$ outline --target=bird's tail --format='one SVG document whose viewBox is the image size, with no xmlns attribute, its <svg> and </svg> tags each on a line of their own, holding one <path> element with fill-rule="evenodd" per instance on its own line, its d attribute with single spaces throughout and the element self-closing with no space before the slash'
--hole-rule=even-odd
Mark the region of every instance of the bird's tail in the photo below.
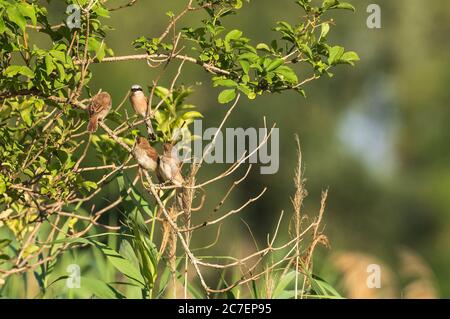
<svg viewBox="0 0 450 319">
<path fill-rule="evenodd" d="M 147 127 L 148 137 L 149 135 L 150 140 L 156 140 L 156 135 L 155 135 L 151 121 L 149 118 L 146 118 L 145 121 L 145 123 Z"/>
<path fill-rule="evenodd" d="M 87 125 L 87 130 L 90 132 L 95 132 L 97 130 L 98 126 L 98 118 L 95 116 L 91 116 L 89 120 L 88 127 Z"/>
</svg>

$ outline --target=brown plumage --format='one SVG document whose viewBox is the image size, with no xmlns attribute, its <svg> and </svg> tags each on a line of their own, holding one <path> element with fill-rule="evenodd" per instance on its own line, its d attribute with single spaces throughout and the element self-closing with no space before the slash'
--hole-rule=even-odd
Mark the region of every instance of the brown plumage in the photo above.
<svg viewBox="0 0 450 319">
<path fill-rule="evenodd" d="M 157 173 L 158 177 L 164 182 L 168 182 L 178 187 L 175 193 L 175 202 L 169 210 L 169 216 L 175 224 L 179 213 L 184 211 L 183 204 L 183 200 L 186 189 L 183 185 L 185 181 L 181 173 L 181 163 L 171 143 L 163 143 L 163 155 L 160 156 L 158 166 Z M 176 281 L 176 268 L 177 234 L 175 230 L 171 226 L 167 220 L 163 221 L 163 237 L 165 240 L 160 251 L 164 251 L 167 245 L 167 249 L 166 253 L 168 258 L 169 268 L 172 274 L 174 285 Z"/>
<path fill-rule="evenodd" d="M 133 154 L 135 158 L 141 167 L 147 170 L 156 171 L 159 161 L 159 157 L 157 152 L 150 144 L 146 138 L 142 137 L 138 137 L 135 146 L 133 150 Z"/>
<path fill-rule="evenodd" d="M 110 94 L 106 92 L 100 92 L 92 98 L 91 104 L 90 104 L 88 109 L 89 113 L 89 117 L 90 117 L 87 129 L 90 132 L 95 132 L 98 127 L 98 121 L 102 121 L 108 114 L 111 108 L 112 104 L 112 100 Z"/>
<path fill-rule="evenodd" d="M 164 151 L 162 157 L 161 155 L 158 167 L 158 173 L 161 178 L 164 182 L 170 182 L 177 186 L 181 187 L 184 183 L 184 179 L 181 173 L 181 162 L 178 158 L 173 149 L 173 145 L 169 143 L 164 143 L 163 146 Z"/>
<path fill-rule="evenodd" d="M 167 182 L 177 186 L 175 193 L 175 201 L 168 211 L 169 217 L 174 223 L 177 223 L 177 218 L 179 214 L 183 212 L 186 217 L 187 215 L 187 210 L 191 211 L 189 208 L 185 209 L 185 199 L 188 199 L 189 191 L 184 185 L 185 181 L 181 173 L 181 163 L 171 143 L 163 143 L 163 154 L 159 157 L 159 161 L 157 169 L 157 175 L 160 181 Z M 177 232 L 172 227 L 166 218 L 163 222 L 163 239 L 160 250 L 161 253 L 165 251 L 168 260 L 169 268 L 172 274 L 172 279 L 175 285 L 177 278 L 176 274 L 177 258 L 176 254 L 177 250 Z"/>
<path fill-rule="evenodd" d="M 155 134 L 149 117 L 151 114 L 147 111 L 148 107 L 148 100 L 143 92 L 142 88 L 138 85 L 133 85 L 131 89 L 130 101 L 136 113 L 145 119 L 145 122 L 149 136 L 153 140 L 155 140 Z"/>
</svg>

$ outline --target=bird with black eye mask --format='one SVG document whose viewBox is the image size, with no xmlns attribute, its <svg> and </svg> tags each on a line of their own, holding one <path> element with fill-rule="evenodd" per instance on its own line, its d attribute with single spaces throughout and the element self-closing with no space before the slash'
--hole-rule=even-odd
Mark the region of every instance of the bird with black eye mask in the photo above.
<svg viewBox="0 0 450 319">
<path fill-rule="evenodd" d="M 149 110 L 148 100 L 145 95 L 141 86 L 135 84 L 131 88 L 130 101 L 135 111 L 139 116 L 143 117 L 146 125 L 149 137 L 152 141 L 156 140 L 156 136 L 154 132 L 150 118 L 152 116 L 150 108 Z"/>
</svg>

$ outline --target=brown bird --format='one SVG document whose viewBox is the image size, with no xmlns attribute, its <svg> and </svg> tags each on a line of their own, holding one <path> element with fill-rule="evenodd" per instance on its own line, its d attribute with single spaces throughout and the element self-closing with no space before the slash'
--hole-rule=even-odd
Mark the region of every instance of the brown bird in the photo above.
<svg viewBox="0 0 450 319">
<path fill-rule="evenodd" d="M 87 129 L 90 132 L 95 132 L 98 127 L 98 121 L 102 121 L 106 117 L 110 110 L 112 105 L 112 100 L 110 94 L 106 92 L 100 92 L 92 98 L 91 104 L 90 104 L 88 109 L 89 113 L 89 117 L 90 117 Z"/>
<path fill-rule="evenodd" d="M 156 137 L 150 120 L 149 116 L 151 116 L 150 112 L 148 112 L 148 107 L 149 107 L 147 98 L 143 92 L 141 86 L 137 85 L 132 85 L 131 90 L 130 101 L 134 109 L 137 114 L 144 118 L 148 133 L 150 139 L 155 140 Z"/>
<path fill-rule="evenodd" d="M 157 151 L 152 147 L 146 138 L 142 137 L 138 137 L 135 146 L 133 150 L 133 154 L 139 165 L 144 169 L 152 171 L 156 171 L 158 166 L 159 158 Z"/>
<path fill-rule="evenodd" d="M 158 174 L 164 182 L 170 182 L 174 185 L 180 187 L 184 184 L 184 179 L 181 173 L 181 162 L 173 150 L 173 145 L 169 143 L 164 143 L 163 146 L 164 151 L 162 156 L 160 158 L 158 168 Z"/>
</svg>

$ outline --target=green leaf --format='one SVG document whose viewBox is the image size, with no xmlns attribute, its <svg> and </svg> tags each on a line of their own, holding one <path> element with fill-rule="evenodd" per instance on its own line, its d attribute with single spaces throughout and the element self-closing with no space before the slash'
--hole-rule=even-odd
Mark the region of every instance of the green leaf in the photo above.
<svg viewBox="0 0 450 319">
<path fill-rule="evenodd" d="M 242 31 L 238 30 L 232 30 L 226 35 L 224 40 L 225 50 L 229 53 L 232 49 L 230 45 L 230 42 L 233 40 L 238 40 L 242 35 Z"/>
<path fill-rule="evenodd" d="M 313 59 L 313 54 L 311 48 L 307 45 L 303 43 L 299 43 L 298 45 L 302 52 L 306 53 L 309 58 L 312 59 Z"/>
<path fill-rule="evenodd" d="M 157 86 L 155 89 L 155 93 L 158 97 L 162 99 L 166 99 L 170 98 L 170 91 L 168 89 L 161 86 Z"/>
<path fill-rule="evenodd" d="M 139 267 L 139 262 L 133 249 L 129 241 L 124 239 L 124 240 L 121 241 L 119 252 L 121 256 L 122 256 L 132 263 L 136 268 Z"/>
<path fill-rule="evenodd" d="M 101 17 L 108 18 L 110 17 L 109 10 L 108 10 L 100 5 L 98 5 L 95 9 L 94 11 L 97 15 Z"/>
<path fill-rule="evenodd" d="M 310 12 L 311 10 L 311 6 L 309 4 L 310 0 L 297 0 L 296 3 L 302 7 L 306 12 Z"/>
<path fill-rule="evenodd" d="M 30 4 L 26 3 L 21 3 L 18 7 L 18 9 L 23 16 L 26 17 L 30 18 L 31 21 L 34 26 L 36 26 L 37 22 L 36 14 L 34 6 Z"/>
<path fill-rule="evenodd" d="M 322 23 L 321 28 L 321 30 L 320 39 L 324 39 L 327 35 L 330 29 L 330 27 L 329 23 Z"/>
<path fill-rule="evenodd" d="M 225 35 L 225 40 L 226 42 L 230 42 L 232 40 L 238 40 L 242 35 L 243 34 L 242 31 L 238 30 L 235 29 L 227 33 L 226 37 Z"/>
<path fill-rule="evenodd" d="M 256 280 L 252 280 L 251 283 L 251 287 L 252 297 L 255 299 L 260 299 L 258 291 L 257 282 Z"/>
<path fill-rule="evenodd" d="M 281 77 L 285 81 L 296 84 L 297 82 L 298 84 L 298 78 L 296 74 L 290 67 L 286 66 L 280 66 L 279 68 L 275 70 L 275 73 Z"/>
<path fill-rule="evenodd" d="M 124 258 L 116 251 L 105 244 L 92 239 L 84 238 L 63 238 L 65 239 L 58 240 L 49 244 L 70 243 L 78 243 L 91 244 L 100 249 L 110 263 L 118 270 L 133 282 L 133 283 L 138 285 L 141 289 L 145 289 L 145 281 L 143 277 L 137 268 L 128 260 Z"/>
<path fill-rule="evenodd" d="M 11 5 L 6 9 L 7 13 L 8 19 L 18 26 L 23 31 L 25 30 L 26 24 L 26 20 L 22 13 L 19 10 L 17 6 L 13 5 Z"/>
<path fill-rule="evenodd" d="M 334 7 L 337 9 L 343 9 L 353 11 L 353 12 L 356 11 L 355 7 L 349 3 L 346 2 L 340 3 Z"/>
<path fill-rule="evenodd" d="M 242 0 L 234 0 L 232 6 L 234 7 L 232 8 L 238 9 L 242 8 L 243 2 L 242 4 Z"/>
<path fill-rule="evenodd" d="M 281 26 L 281 28 L 293 34 L 294 32 L 294 30 L 290 24 L 284 21 L 278 21 L 277 24 Z"/>
<path fill-rule="evenodd" d="M 96 58 L 100 61 L 102 61 L 106 54 L 105 49 L 106 46 L 104 42 L 101 42 L 96 39 L 91 37 L 88 42 L 89 44 L 89 50 L 91 50 L 95 52 Z"/>
<path fill-rule="evenodd" d="M 278 59 L 276 59 L 271 62 L 270 63 L 267 67 L 266 70 L 268 72 L 275 70 L 283 64 L 284 64 L 284 60 L 280 58 Z"/>
<path fill-rule="evenodd" d="M 67 61 L 65 52 L 58 50 L 50 50 L 49 54 L 57 60 L 65 64 Z M 60 48 L 63 50 L 65 50 L 65 48 Z"/>
<path fill-rule="evenodd" d="M 124 299 L 125 297 L 110 285 L 100 280 L 93 278 L 85 277 L 81 277 L 80 280 L 81 288 L 85 291 L 92 294 L 96 297 L 103 299 Z"/>
<path fill-rule="evenodd" d="M 3 14 L 3 10 L 0 10 L 0 34 L 2 34 L 6 31 L 6 27 L 2 16 Z"/>
<path fill-rule="evenodd" d="M 1 250 L 6 247 L 11 243 L 11 240 L 9 239 L 0 239 L 0 250 Z M 1 183 L 1 179 L 0 181 Z"/>
<path fill-rule="evenodd" d="M 312 287 L 316 293 L 320 293 L 324 296 L 331 296 L 341 298 L 343 297 L 328 283 L 323 279 L 313 274 L 314 275 L 310 276 Z"/>
<path fill-rule="evenodd" d="M 335 46 L 331 48 L 330 47 L 329 54 L 328 63 L 331 65 L 333 65 L 339 62 L 339 61 L 343 55 L 345 50 L 344 49 L 343 47 L 339 46 Z"/>
<path fill-rule="evenodd" d="M 269 46 L 265 43 L 259 43 L 256 47 L 257 50 L 261 50 L 271 52 L 271 50 Z"/>
<path fill-rule="evenodd" d="M 273 298 L 277 299 L 281 297 L 280 296 L 286 289 L 289 284 L 295 280 L 296 273 L 295 271 L 291 271 L 279 279 L 278 284 L 274 290 L 273 294 Z M 301 275 L 299 274 L 298 274 L 299 276 Z"/>
<path fill-rule="evenodd" d="M 226 89 L 228 90 L 224 90 L 219 94 L 218 98 L 218 102 L 221 104 L 225 104 L 231 102 L 236 96 L 236 90 L 234 89 Z"/>
<path fill-rule="evenodd" d="M 0 195 L 5 193 L 6 191 L 6 183 L 2 176 L 0 176 Z"/>
<path fill-rule="evenodd" d="M 239 85 L 238 89 L 246 95 L 250 100 L 252 100 L 256 98 L 256 93 L 249 87 L 245 85 Z"/>
<path fill-rule="evenodd" d="M 199 118 L 203 118 L 203 116 L 200 112 L 196 111 L 191 111 L 187 112 L 182 115 L 182 119 L 185 120 Z"/>
<path fill-rule="evenodd" d="M 129 261 L 123 257 L 113 249 L 104 244 L 94 240 L 90 240 L 94 245 L 102 251 L 112 265 L 127 277 L 140 286 L 141 288 L 145 288 L 145 281 L 138 269 Z"/>
<path fill-rule="evenodd" d="M 50 75 L 55 68 L 54 64 L 53 63 L 53 59 L 50 55 L 46 55 L 45 58 L 46 74 L 49 75 Z"/>
<path fill-rule="evenodd" d="M 357 53 L 353 51 L 348 51 L 343 54 L 340 60 L 340 62 L 345 63 L 347 63 L 353 66 L 355 61 L 359 61 L 360 59 Z"/>
<path fill-rule="evenodd" d="M 325 10 L 329 9 L 330 8 L 338 3 L 338 0 L 324 0 L 322 4 L 322 8 Z"/>
<path fill-rule="evenodd" d="M 56 241 L 63 240 L 65 239 L 68 233 L 69 225 L 71 223 L 71 219 L 67 219 L 67 220 L 61 228 L 56 237 Z M 70 212 L 75 212 L 80 213 L 80 211 L 85 211 L 79 206 L 81 206 L 81 202 L 76 206 L 72 205 L 69 209 Z M 64 244 L 62 243 L 56 243 L 51 245 L 50 250 L 50 254 L 54 253 L 57 250 Z M 56 263 L 56 259 L 49 261 L 49 264 L 52 264 Z"/>
<path fill-rule="evenodd" d="M 239 63 L 241 65 L 242 69 L 246 75 L 247 73 L 248 75 L 250 67 L 250 63 L 248 61 L 244 60 L 240 60 Z"/>
<path fill-rule="evenodd" d="M 355 9 L 350 3 L 344 2 L 341 3 L 340 1 L 336 0 L 324 0 L 322 6 L 322 10 L 327 11 L 325 10 L 332 9 L 344 9 L 348 10 L 355 11 Z"/>
<path fill-rule="evenodd" d="M 215 87 L 219 86 L 232 87 L 236 87 L 238 84 L 234 81 L 230 79 L 217 79 L 219 80 L 214 80 L 213 85 Z"/>
<path fill-rule="evenodd" d="M 32 125 L 32 121 L 33 122 L 31 117 L 32 113 L 31 114 L 32 109 L 31 105 L 28 106 L 20 110 L 20 115 L 24 122 L 30 127 Z"/>
<path fill-rule="evenodd" d="M 251 52 L 247 52 L 238 56 L 238 60 L 245 60 L 251 62 L 255 62 L 260 57 L 256 54 Z"/>
<path fill-rule="evenodd" d="M 16 76 L 14 75 L 20 74 L 28 77 L 29 78 L 34 78 L 34 76 L 35 76 L 33 72 L 30 68 L 26 66 L 13 65 L 8 67 L 7 68 L 4 72 L 6 76 L 11 77 Z"/>
<path fill-rule="evenodd" d="M 102 43 L 99 49 L 99 50 L 96 51 L 96 58 L 99 60 L 97 61 L 102 61 L 106 55 L 105 46 L 105 45 L 106 44 Z"/>
<path fill-rule="evenodd" d="M 82 186 L 83 184 L 83 187 L 89 191 L 92 189 L 97 189 L 97 183 L 96 183 L 92 181 L 83 181 Z"/>
</svg>

